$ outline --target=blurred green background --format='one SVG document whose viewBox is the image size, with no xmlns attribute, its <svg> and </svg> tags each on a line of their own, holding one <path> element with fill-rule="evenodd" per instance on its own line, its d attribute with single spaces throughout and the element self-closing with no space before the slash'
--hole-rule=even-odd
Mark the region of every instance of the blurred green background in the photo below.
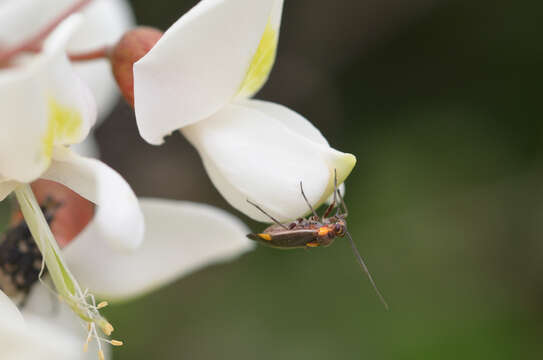
<svg viewBox="0 0 543 360">
<path fill-rule="evenodd" d="M 306 116 L 324 133 L 333 147 L 356 155 L 359 163 L 346 183 L 350 230 L 392 310 L 386 312 L 358 266 L 346 241 L 338 240 L 331 248 L 286 252 L 262 247 L 232 263 L 210 267 L 148 296 L 126 304 L 113 306 L 106 313 L 118 330 L 116 336 L 126 340 L 126 346 L 115 351 L 115 359 L 313 359 L 534 359 L 543 357 L 543 123 L 540 118 L 543 53 L 541 44 L 543 3 L 522 1 L 366 0 L 286 0 L 277 61 L 268 84 L 257 97 L 286 105 Z M 179 135 L 171 136 L 164 147 L 152 147 L 139 138 L 131 109 L 121 102 L 109 119 L 97 131 L 103 160 L 121 172 L 141 196 L 157 196 L 204 202 L 233 211 L 212 186 L 194 149 Z M 138 22 L 165 29 L 197 1 L 132 0 Z M 239 215 L 255 230 L 265 227 Z"/>
</svg>

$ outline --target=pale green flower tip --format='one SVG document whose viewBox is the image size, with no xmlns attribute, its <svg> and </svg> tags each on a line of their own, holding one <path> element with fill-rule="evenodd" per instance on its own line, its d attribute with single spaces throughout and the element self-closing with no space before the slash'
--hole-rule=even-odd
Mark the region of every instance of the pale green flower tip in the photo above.
<svg viewBox="0 0 543 360">
<path fill-rule="evenodd" d="M 326 188 L 320 199 L 317 203 L 317 207 L 324 203 L 334 192 L 335 175 L 337 175 L 337 183 L 338 187 L 345 181 L 355 167 L 357 161 L 356 157 L 352 154 L 348 153 L 339 153 L 340 155 L 335 158 L 332 163 L 330 170 L 330 175 L 327 187 Z M 336 151 L 336 156 L 338 153 Z"/>
<path fill-rule="evenodd" d="M 348 153 L 343 153 L 337 161 L 335 165 L 335 169 L 337 173 L 337 180 L 338 186 L 345 181 L 355 167 L 357 161 L 356 157 L 352 154 Z M 334 181 L 334 172 L 332 169 L 331 180 L 332 185 Z M 332 193 L 333 189 L 332 187 L 331 191 Z"/>
</svg>

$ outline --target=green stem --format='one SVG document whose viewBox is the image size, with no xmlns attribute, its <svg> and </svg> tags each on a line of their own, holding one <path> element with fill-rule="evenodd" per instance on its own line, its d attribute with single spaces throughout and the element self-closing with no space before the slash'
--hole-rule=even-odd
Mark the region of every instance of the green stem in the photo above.
<svg viewBox="0 0 543 360">
<path fill-rule="evenodd" d="M 85 301 L 83 292 L 77 281 L 70 271 L 61 255 L 61 251 L 51 231 L 29 184 L 22 184 L 15 190 L 15 194 L 28 227 L 37 245 L 41 252 L 51 278 L 56 288 L 58 293 L 67 304 L 85 321 L 89 321 L 88 313 L 81 303 Z"/>
</svg>

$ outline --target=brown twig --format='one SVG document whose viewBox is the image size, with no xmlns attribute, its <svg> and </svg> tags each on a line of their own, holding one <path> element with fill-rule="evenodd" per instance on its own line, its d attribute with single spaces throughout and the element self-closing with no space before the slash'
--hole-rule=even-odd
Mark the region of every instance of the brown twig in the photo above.
<svg viewBox="0 0 543 360">
<path fill-rule="evenodd" d="M 46 26 L 37 34 L 24 41 L 20 44 L 12 48 L 0 53 L 0 63 L 7 63 L 14 57 L 20 53 L 25 52 L 35 52 L 36 50 L 41 48 L 41 43 L 61 22 L 74 13 L 80 10 L 94 0 L 80 0 L 67 9 Z"/>
<path fill-rule="evenodd" d="M 86 61 L 104 58 L 108 58 L 110 55 L 111 51 L 111 47 L 107 46 L 106 46 L 87 52 L 68 54 L 69 59 L 72 61 Z"/>
</svg>

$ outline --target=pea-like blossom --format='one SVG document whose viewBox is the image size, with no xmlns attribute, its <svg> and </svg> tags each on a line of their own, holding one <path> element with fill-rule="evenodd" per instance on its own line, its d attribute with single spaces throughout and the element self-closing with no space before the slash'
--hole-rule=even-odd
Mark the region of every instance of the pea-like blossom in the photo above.
<svg viewBox="0 0 543 360">
<path fill-rule="evenodd" d="M 202 0 L 168 29 L 149 52 L 134 64 L 134 89 L 136 118 L 141 136 L 151 144 L 161 144 L 165 136 L 179 129 L 199 152 L 205 167 L 216 188 L 232 206 L 258 221 L 271 221 L 268 217 L 251 205 L 247 200 L 257 203 L 270 214 L 280 220 L 292 219 L 306 213 L 308 208 L 300 194 L 300 181 L 312 205 L 322 204 L 333 192 L 335 171 L 339 184 L 343 182 L 354 167 L 356 160 L 354 156 L 331 148 L 326 139 L 306 118 L 284 106 L 270 102 L 251 99 L 266 82 L 275 61 L 279 36 L 283 0 Z"/>
</svg>

